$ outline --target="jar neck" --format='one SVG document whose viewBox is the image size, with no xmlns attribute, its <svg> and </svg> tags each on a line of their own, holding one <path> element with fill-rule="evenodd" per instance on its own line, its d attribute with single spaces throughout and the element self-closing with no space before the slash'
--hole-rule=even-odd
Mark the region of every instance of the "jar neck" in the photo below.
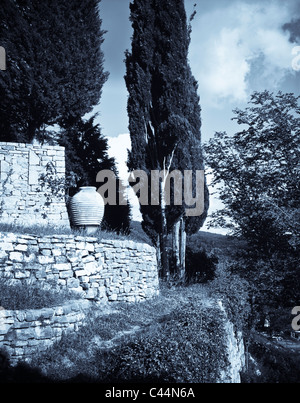
<svg viewBox="0 0 300 403">
<path fill-rule="evenodd" d="M 80 187 L 79 190 L 82 191 L 95 191 L 98 189 L 95 187 L 90 186 L 86 186 L 84 187 Z"/>
</svg>

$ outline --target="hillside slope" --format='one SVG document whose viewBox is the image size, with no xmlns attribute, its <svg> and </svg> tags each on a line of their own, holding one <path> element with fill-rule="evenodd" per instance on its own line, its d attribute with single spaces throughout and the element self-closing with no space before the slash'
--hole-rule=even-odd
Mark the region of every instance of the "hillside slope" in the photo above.
<svg viewBox="0 0 300 403">
<path fill-rule="evenodd" d="M 123 382 L 220 383 L 227 382 L 236 383 L 240 382 L 240 373 L 244 364 L 244 353 L 242 340 L 237 340 L 232 324 L 228 320 L 223 308 L 205 286 L 195 285 L 194 286 L 170 289 L 162 289 L 161 295 L 146 303 L 132 304 L 114 304 L 104 310 L 100 307 L 91 312 L 88 322 L 78 331 L 65 337 L 43 354 L 37 357 L 29 365 L 13 368 L 9 366 L 2 369 L 1 380 L 9 379 L 13 382 L 34 377 L 34 381 L 49 382 Z"/>
</svg>

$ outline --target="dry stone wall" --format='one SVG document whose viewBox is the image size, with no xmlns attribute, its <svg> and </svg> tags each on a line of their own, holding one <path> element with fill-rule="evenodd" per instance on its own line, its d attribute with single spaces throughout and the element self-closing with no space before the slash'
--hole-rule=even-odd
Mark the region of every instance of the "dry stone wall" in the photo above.
<svg viewBox="0 0 300 403">
<path fill-rule="evenodd" d="M 87 313 L 91 308 L 89 301 L 78 301 L 74 300 L 60 306 L 41 309 L 13 310 L 8 310 L 0 309 L 0 349 L 3 349 L 8 354 L 10 363 L 14 365 L 21 361 L 29 361 L 39 352 L 44 352 L 55 342 L 61 340 L 62 334 L 72 331 L 77 331 L 84 322 Z"/>
<path fill-rule="evenodd" d="M 4 277 L 14 282 L 27 282 L 43 284 L 50 284 L 54 287 L 65 289 L 80 293 L 84 299 L 105 302 L 138 302 L 157 295 L 159 291 L 158 273 L 155 249 L 149 245 L 125 240 L 103 240 L 99 242 L 97 238 L 68 235 L 60 235 L 41 237 L 30 235 L 20 235 L 12 233 L 0 233 L 0 278 Z"/>
<path fill-rule="evenodd" d="M 0 349 L 5 348 L 9 355 L 10 362 L 14 364 L 21 360 L 30 361 L 36 352 L 43 351 L 61 338 L 62 332 L 75 331 L 83 323 L 89 309 L 102 309 L 103 303 L 118 302 L 136 302 L 145 300 L 159 294 L 159 284 L 155 249 L 146 244 L 137 243 L 132 241 L 106 240 L 99 242 L 97 238 L 68 235 L 58 235 L 42 237 L 10 233 L 0 233 L 0 279 L 4 278 L 12 284 L 34 283 L 43 287 L 57 289 L 68 289 L 79 294 L 81 298 L 63 306 L 46 308 L 38 310 L 6 310 L 0 307 Z"/>
<path fill-rule="evenodd" d="M 36 145 L 21 143 L 10 143 L 0 142 L 0 223 L 30 226 L 33 225 L 45 225 L 68 227 L 69 222 L 64 195 L 65 165 L 65 147 L 44 145 Z"/>
</svg>

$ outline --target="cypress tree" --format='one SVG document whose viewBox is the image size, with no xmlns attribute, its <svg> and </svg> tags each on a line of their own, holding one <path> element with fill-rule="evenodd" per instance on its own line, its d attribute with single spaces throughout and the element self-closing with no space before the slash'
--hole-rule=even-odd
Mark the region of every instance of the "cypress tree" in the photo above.
<svg viewBox="0 0 300 403">
<path fill-rule="evenodd" d="M 2 0 L 0 11 L 0 44 L 6 49 L 7 59 L 7 70 L 0 75 L 0 94 L 1 98 L 0 113 L 0 140 L 5 141 L 14 141 L 31 142 L 34 138 L 43 141 L 46 135 L 45 126 L 54 124 L 65 125 L 71 118 L 76 119 L 91 111 L 100 99 L 102 87 L 107 78 L 107 74 L 103 69 L 103 55 L 101 49 L 104 33 L 101 29 L 101 21 L 99 17 L 99 0 L 73 0 L 69 2 L 64 2 L 57 0 Z"/>
<path fill-rule="evenodd" d="M 131 18 L 133 29 L 132 47 L 131 52 L 126 52 L 126 60 L 127 72 L 125 78 L 129 95 L 128 103 L 129 125 L 132 147 L 128 160 L 128 166 L 130 170 L 142 170 L 146 172 L 151 183 L 150 177 L 153 170 L 163 171 L 167 173 L 160 183 L 159 205 L 155 205 L 140 206 L 143 219 L 143 228 L 155 242 L 159 250 L 159 255 L 163 277 L 169 277 L 168 234 L 184 214 L 184 206 L 166 206 L 165 199 L 166 175 L 175 169 L 182 171 L 190 168 L 194 170 L 204 166 L 200 145 L 200 111 L 196 94 L 195 80 L 192 76 L 188 62 L 188 51 L 190 40 L 190 29 L 188 25 L 183 0 L 135 0 L 131 5 Z"/>
</svg>

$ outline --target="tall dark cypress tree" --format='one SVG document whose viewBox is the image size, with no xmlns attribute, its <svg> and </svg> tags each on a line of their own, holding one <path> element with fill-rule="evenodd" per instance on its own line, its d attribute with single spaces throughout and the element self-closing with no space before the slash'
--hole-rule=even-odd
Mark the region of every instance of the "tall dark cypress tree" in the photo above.
<svg viewBox="0 0 300 403">
<path fill-rule="evenodd" d="M 56 0 L 2 0 L 0 10 L 0 44 L 6 49 L 7 59 L 7 70 L 0 75 L 0 141 L 16 141 L 31 142 L 35 137 L 42 141 L 45 135 L 44 126 L 57 124 L 62 125 L 73 119 L 77 119 L 92 110 L 93 106 L 99 102 L 103 85 L 107 78 L 107 74 L 103 69 L 103 56 L 101 48 L 104 33 L 101 28 L 101 21 L 99 17 L 99 0 L 74 0 L 67 2 Z"/>
<path fill-rule="evenodd" d="M 190 70 L 190 80 L 187 84 L 187 88 L 189 88 L 190 94 L 189 102 L 186 106 L 185 115 L 190 122 L 191 128 L 187 139 L 181 141 L 175 152 L 172 169 L 176 169 L 182 172 L 183 176 L 185 170 L 192 171 L 194 179 L 196 171 L 200 171 L 205 169 L 201 140 L 201 114 L 200 99 L 198 93 L 198 84 Z M 185 278 L 185 264 L 186 236 L 196 233 L 202 226 L 206 219 L 209 206 L 209 193 L 205 177 L 204 179 L 204 210 L 201 215 L 191 216 L 187 216 L 185 209 L 190 208 L 183 203 L 183 208 L 173 206 L 169 207 L 169 213 L 176 219 L 172 223 L 172 259 L 173 271 L 182 282 Z M 195 180 L 192 184 L 193 195 L 196 195 Z"/>
<path fill-rule="evenodd" d="M 126 54 L 127 73 L 125 78 L 129 94 L 128 105 L 129 125 L 132 147 L 128 160 L 128 166 L 130 170 L 144 170 L 150 179 L 151 170 L 165 171 L 167 173 L 174 169 L 182 170 L 192 168 L 190 155 L 192 147 L 196 147 L 199 151 L 197 167 L 203 167 L 203 161 L 200 147 L 200 129 L 195 122 L 197 121 L 196 114 L 199 107 L 193 105 L 200 101 L 195 94 L 196 87 L 188 62 L 188 51 L 190 40 L 190 32 L 186 16 L 183 0 L 135 0 L 131 5 L 131 18 L 133 29 L 132 50 Z M 148 205 L 140 207 L 143 218 L 143 228 L 157 244 L 163 277 L 168 277 L 169 273 L 168 240 L 168 234 L 176 223 L 183 216 L 184 206 L 174 206 L 167 207 L 165 201 L 165 180 L 160 182 L 159 206 Z M 195 152 L 193 159 L 197 160 Z"/>
</svg>

